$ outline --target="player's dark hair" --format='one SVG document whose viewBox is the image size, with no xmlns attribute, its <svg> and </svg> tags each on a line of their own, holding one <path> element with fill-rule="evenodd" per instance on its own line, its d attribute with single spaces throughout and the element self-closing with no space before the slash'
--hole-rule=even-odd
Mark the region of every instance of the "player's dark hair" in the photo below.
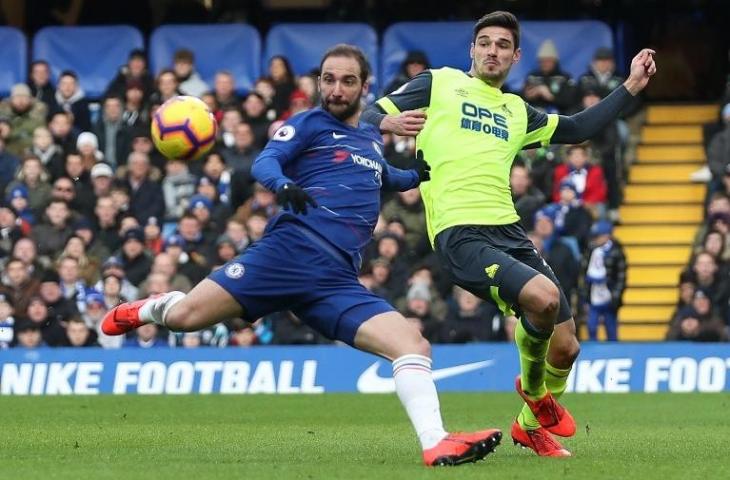
<svg viewBox="0 0 730 480">
<path fill-rule="evenodd" d="M 322 59 L 320 65 L 320 73 L 322 70 L 323 65 L 327 58 L 332 57 L 343 57 L 354 58 L 358 63 L 360 67 L 360 78 L 363 84 L 367 81 L 370 75 L 370 67 L 365 55 L 361 49 L 355 46 L 347 44 L 338 44 L 327 50 Z"/>
<path fill-rule="evenodd" d="M 473 37 L 472 42 L 475 42 L 479 31 L 484 28 L 490 26 L 496 26 L 504 28 L 510 31 L 513 36 L 515 51 L 520 45 L 520 30 L 519 23 L 515 15 L 506 11 L 496 11 L 485 15 L 478 20 L 473 29 Z"/>
</svg>

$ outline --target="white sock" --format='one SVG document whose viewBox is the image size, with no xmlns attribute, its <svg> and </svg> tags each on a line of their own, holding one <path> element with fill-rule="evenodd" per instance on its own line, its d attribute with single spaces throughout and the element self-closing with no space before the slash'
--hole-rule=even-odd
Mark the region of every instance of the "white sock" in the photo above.
<svg viewBox="0 0 730 480">
<path fill-rule="evenodd" d="M 139 318 L 145 323 L 155 323 L 162 326 L 166 326 L 165 318 L 171 307 L 177 303 L 185 297 L 184 292 L 175 291 L 166 293 L 159 297 L 146 302 L 139 310 Z"/>
<path fill-rule="evenodd" d="M 401 402 L 404 406 L 418 436 L 420 442 L 424 450 L 431 448 L 440 442 L 447 434 L 443 427 L 438 396 L 432 376 L 431 365 L 431 359 L 425 356 L 414 354 L 410 354 L 399 357 L 393 363 L 393 376 L 395 381 L 396 391 Z"/>
</svg>

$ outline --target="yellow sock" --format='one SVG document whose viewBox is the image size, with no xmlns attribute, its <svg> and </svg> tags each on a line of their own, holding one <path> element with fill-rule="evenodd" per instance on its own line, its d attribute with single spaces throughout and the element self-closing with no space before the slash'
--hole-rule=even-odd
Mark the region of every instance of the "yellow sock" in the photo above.
<svg viewBox="0 0 730 480">
<path fill-rule="evenodd" d="M 545 361 L 545 383 L 547 388 L 553 395 L 556 399 L 560 397 L 567 387 L 567 381 L 572 367 L 565 369 L 561 369 L 553 366 Z M 523 404 L 523 407 L 517 418 L 517 420 L 521 427 L 526 430 L 532 430 L 540 427 L 539 423 L 527 404 Z"/>
<path fill-rule="evenodd" d="M 539 332 L 523 317 L 517 324 L 515 332 L 515 341 L 517 345 L 520 357 L 521 379 L 522 389 L 530 398 L 537 399 L 541 398 L 548 392 L 545 383 L 545 372 L 546 356 L 552 332 Z"/>
</svg>

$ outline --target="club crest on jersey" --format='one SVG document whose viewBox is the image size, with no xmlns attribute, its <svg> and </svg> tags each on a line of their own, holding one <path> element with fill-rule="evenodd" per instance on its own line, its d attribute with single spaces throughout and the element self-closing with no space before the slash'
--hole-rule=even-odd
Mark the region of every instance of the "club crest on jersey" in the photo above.
<svg viewBox="0 0 730 480">
<path fill-rule="evenodd" d="M 290 125 L 284 125 L 277 130 L 272 137 L 272 140 L 277 141 L 289 141 L 294 137 L 295 133 L 295 128 Z"/>
<path fill-rule="evenodd" d="M 225 269 L 225 273 L 229 278 L 234 279 L 239 279 L 245 274 L 245 267 L 241 263 L 235 262 L 228 265 Z"/>
</svg>

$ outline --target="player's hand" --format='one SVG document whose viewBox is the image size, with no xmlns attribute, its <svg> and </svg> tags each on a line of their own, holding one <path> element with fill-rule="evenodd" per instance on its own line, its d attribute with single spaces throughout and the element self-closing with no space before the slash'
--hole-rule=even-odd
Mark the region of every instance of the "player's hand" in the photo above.
<svg viewBox="0 0 730 480">
<path fill-rule="evenodd" d="M 291 182 L 285 184 L 277 191 L 276 195 L 277 203 L 286 209 L 289 209 L 295 213 L 307 214 L 307 206 L 308 204 L 317 209 L 318 205 L 317 202 L 299 186 Z"/>
<path fill-rule="evenodd" d="M 408 110 L 396 115 L 388 115 L 381 121 L 380 130 L 392 133 L 402 136 L 415 137 L 424 127 L 426 119 L 425 112 L 418 110 Z"/>
<path fill-rule="evenodd" d="M 631 94 L 635 95 L 645 88 L 651 76 L 655 74 L 657 70 L 656 64 L 654 59 L 655 51 L 647 48 L 642 50 L 632 59 L 629 77 L 624 84 Z"/>
<path fill-rule="evenodd" d="M 416 158 L 414 168 L 418 175 L 420 182 L 430 181 L 430 172 L 431 168 L 429 164 L 424 160 L 422 150 L 418 150 L 416 154 Z"/>
</svg>

